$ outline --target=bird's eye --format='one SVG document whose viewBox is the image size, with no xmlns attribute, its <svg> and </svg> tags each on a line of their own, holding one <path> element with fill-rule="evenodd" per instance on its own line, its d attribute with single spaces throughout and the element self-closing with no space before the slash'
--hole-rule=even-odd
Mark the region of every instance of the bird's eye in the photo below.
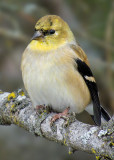
<svg viewBox="0 0 114 160">
<path fill-rule="evenodd" d="M 49 29 L 49 34 L 54 34 L 55 32 L 55 30 L 51 29 L 50 31 Z"/>
</svg>

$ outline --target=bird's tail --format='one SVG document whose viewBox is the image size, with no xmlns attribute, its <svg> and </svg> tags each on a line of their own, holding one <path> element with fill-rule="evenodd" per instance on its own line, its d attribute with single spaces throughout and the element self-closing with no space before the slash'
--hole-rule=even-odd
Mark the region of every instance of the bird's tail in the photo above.
<svg viewBox="0 0 114 160">
<path fill-rule="evenodd" d="M 102 124 L 110 120 L 111 118 L 111 117 L 107 111 L 101 106 L 101 124 Z M 87 105 L 89 106 L 85 108 L 87 109 L 85 109 L 91 116 L 95 123 L 96 123 L 94 117 L 93 108 L 91 103 L 90 105 Z"/>
<path fill-rule="evenodd" d="M 112 118 L 110 116 L 107 111 L 101 106 L 101 120 L 103 119 L 103 120 L 108 121 Z M 101 122 L 103 122 L 101 121 Z"/>
</svg>

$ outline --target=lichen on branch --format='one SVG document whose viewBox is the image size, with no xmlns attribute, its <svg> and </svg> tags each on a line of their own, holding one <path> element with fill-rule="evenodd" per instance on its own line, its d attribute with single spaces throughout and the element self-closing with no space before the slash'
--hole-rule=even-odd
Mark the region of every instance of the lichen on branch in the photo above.
<svg viewBox="0 0 114 160">
<path fill-rule="evenodd" d="M 57 142 L 74 149 L 77 150 L 81 150 L 89 153 L 93 153 L 95 154 L 97 159 L 113 159 L 114 157 L 114 115 L 108 123 L 104 124 L 100 127 L 83 123 L 77 120 L 73 114 L 70 114 L 67 120 L 61 118 L 57 120 L 52 126 L 50 122 L 52 117 L 55 113 L 54 113 L 47 107 L 43 109 L 37 110 L 34 109 L 30 100 L 24 93 L 20 88 L 19 90 L 11 93 L 4 92 L 0 91 L 0 124 L 3 125 L 7 125 L 14 124 L 25 129 L 26 130 L 38 136 L 44 137 L 47 139 Z"/>
</svg>

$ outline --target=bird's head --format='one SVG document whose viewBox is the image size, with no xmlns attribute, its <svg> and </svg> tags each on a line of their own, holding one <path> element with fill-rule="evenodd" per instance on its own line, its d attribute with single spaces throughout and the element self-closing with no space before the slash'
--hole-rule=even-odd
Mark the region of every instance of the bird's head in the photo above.
<svg viewBox="0 0 114 160">
<path fill-rule="evenodd" d="M 35 26 L 35 32 L 32 38 L 32 40 L 30 44 L 31 48 L 36 49 L 43 50 L 47 50 L 47 51 L 52 49 L 56 49 L 61 46 L 67 43 L 72 43 L 70 42 L 75 41 L 73 34 L 69 27 L 67 23 L 60 18 L 59 16 L 53 15 L 47 15 L 49 16 L 45 16 L 38 20 Z"/>
</svg>

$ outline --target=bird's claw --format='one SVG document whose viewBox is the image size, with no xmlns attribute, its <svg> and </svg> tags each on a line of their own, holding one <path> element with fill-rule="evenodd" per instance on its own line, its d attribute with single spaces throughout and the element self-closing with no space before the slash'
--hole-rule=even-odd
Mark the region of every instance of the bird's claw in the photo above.
<svg viewBox="0 0 114 160">
<path fill-rule="evenodd" d="M 54 122 L 58 119 L 62 118 L 66 120 L 68 120 L 68 114 L 70 107 L 66 108 L 62 113 L 55 114 L 52 118 L 51 120 L 51 124 L 52 126 Z"/>
</svg>

